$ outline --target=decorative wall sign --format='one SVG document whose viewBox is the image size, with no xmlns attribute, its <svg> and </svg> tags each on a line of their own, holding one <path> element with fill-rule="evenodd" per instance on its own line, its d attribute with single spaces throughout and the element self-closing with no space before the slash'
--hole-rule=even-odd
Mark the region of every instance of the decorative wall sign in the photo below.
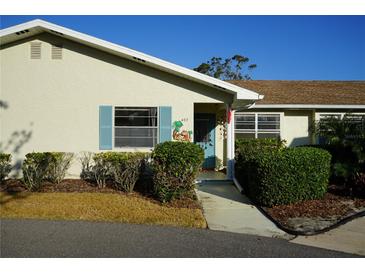
<svg viewBox="0 0 365 274">
<path fill-rule="evenodd" d="M 173 134 L 173 140 L 182 141 L 192 141 L 192 132 L 190 129 L 189 131 L 183 128 L 184 126 L 183 122 L 181 121 L 187 121 L 187 118 L 185 119 L 178 120 L 173 122 L 173 129 L 174 127 Z"/>
</svg>

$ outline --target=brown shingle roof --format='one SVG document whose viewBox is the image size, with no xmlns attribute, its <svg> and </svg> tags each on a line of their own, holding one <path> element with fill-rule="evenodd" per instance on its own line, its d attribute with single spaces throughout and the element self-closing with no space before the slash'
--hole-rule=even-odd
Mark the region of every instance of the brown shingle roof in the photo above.
<svg viewBox="0 0 365 274">
<path fill-rule="evenodd" d="M 254 80 L 246 81 L 239 80 L 235 81 L 228 81 L 231 83 L 258 93 L 264 95 L 264 99 L 257 101 L 257 104 L 314 104 L 337 105 L 365 105 L 365 81 L 286 81 L 264 80 Z"/>
</svg>

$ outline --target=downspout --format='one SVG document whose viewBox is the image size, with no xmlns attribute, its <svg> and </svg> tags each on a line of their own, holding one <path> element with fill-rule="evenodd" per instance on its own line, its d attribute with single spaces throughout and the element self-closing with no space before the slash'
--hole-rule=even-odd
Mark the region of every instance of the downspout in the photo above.
<svg viewBox="0 0 365 274">
<path fill-rule="evenodd" d="M 244 191 L 242 187 L 238 181 L 235 176 L 235 144 L 234 121 L 234 117 L 235 111 L 246 110 L 253 107 L 255 105 L 255 101 L 251 102 L 253 103 L 244 106 L 235 108 L 230 110 L 234 113 L 232 113 L 232 118 L 230 119 L 234 122 L 231 122 L 232 131 L 233 131 L 231 138 L 233 143 L 232 144 L 231 151 L 233 155 L 231 161 L 228 161 L 228 156 L 227 159 L 227 179 L 232 180 L 234 184 L 238 190 L 242 195 Z M 230 173 L 229 175 L 228 168 L 230 164 Z M 229 133 L 228 128 L 227 131 L 227 141 L 228 139 L 228 131 Z M 229 149 L 228 142 L 227 143 L 227 150 Z M 229 127 L 229 123 L 227 126 Z"/>
</svg>

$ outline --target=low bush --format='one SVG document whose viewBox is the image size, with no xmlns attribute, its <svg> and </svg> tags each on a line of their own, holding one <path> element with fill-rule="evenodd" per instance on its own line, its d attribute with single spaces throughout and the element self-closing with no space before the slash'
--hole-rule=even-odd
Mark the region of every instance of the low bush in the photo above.
<svg viewBox="0 0 365 274">
<path fill-rule="evenodd" d="M 81 164 L 81 171 L 80 178 L 87 181 L 93 181 L 95 180 L 92 169 L 93 165 L 93 155 L 95 155 L 91 152 L 82 152 L 79 158 L 79 160 Z"/>
<path fill-rule="evenodd" d="M 10 154 L 0 153 L 0 183 L 7 177 L 11 170 L 11 156 Z"/>
<path fill-rule="evenodd" d="M 65 178 L 67 171 L 70 166 L 73 157 L 73 153 L 57 152 L 35 152 L 26 154 L 25 159 L 23 163 L 22 169 L 23 173 L 23 182 L 26 188 L 31 191 L 38 190 L 42 185 L 43 181 L 48 180 L 54 183 L 59 183 Z"/>
<path fill-rule="evenodd" d="M 155 195 L 163 202 L 167 202 L 179 197 L 194 197 L 194 186 L 195 180 L 204 160 L 204 150 L 195 144 L 188 142 L 177 142 L 169 141 L 157 145 L 152 154 L 153 166 L 153 183 Z"/>
<path fill-rule="evenodd" d="M 39 189 L 42 185 L 42 183 L 47 176 L 48 172 L 48 166 L 52 159 L 51 153 L 45 152 L 37 152 L 39 153 L 33 152 L 35 153 L 29 153 L 25 155 L 25 159 L 22 166 L 23 178 L 23 183 L 26 188 L 31 191 L 35 191 Z"/>
<path fill-rule="evenodd" d="M 150 153 L 130 152 L 104 152 L 102 153 L 96 153 L 92 158 L 94 163 L 91 163 L 88 155 L 84 156 L 83 172 L 86 176 L 90 171 L 99 188 L 105 187 L 108 180 L 113 180 L 117 188 L 127 192 L 132 192 L 136 183 L 140 177 L 144 169 L 145 163 Z"/>
<path fill-rule="evenodd" d="M 64 179 L 73 159 L 73 154 L 71 153 L 59 152 L 50 152 L 50 161 L 48 164 L 47 170 L 47 174 L 46 176 L 48 180 L 54 183 L 59 183 Z"/>
<path fill-rule="evenodd" d="M 354 177 L 352 181 L 352 195 L 357 197 L 364 198 L 365 198 L 365 173 L 357 173 Z"/>
<path fill-rule="evenodd" d="M 263 206 L 270 206 L 295 203 L 299 201 L 322 198 L 327 191 L 330 168 L 331 155 L 326 151 L 321 149 L 305 147 L 272 149 L 265 149 L 259 150 L 251 155 L 240 154 L 246 149 L 240 147 L 237 152 L 236 161 L 237 172 L 241 172 L 244 174 L 238 174 L 237 178 L 243 186 L 249 197 L 255 202 Z"/>
<path fill-rule="evenodd" d="M 94 154 L 93 159 L 94 164 L 92 167 L 92 174 L 99 188 L 104 188 L 106 185 L 107 180 L 111 178 L 112 170 L 112 163 L 108 157 L 106 157 L 106 153 L 98 153 Z"/>
</svg>

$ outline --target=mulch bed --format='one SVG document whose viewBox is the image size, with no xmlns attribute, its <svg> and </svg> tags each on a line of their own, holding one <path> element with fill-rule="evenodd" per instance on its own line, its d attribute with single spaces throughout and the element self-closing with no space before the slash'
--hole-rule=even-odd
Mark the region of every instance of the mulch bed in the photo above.
<svg viewBox="0 0 365 274">
<path fill-rule="evenodd" d="M 365 197 L 358 198 L 349 196 L 346 190 L 332 184 L 323 199 L 305 201 L 287 205 L 274 206 L 270 208 L 263 207 L 262 209 L 275 221 L 281 226 L 287 230 L 301 233 L 309 235 L 326 229 L 338 223 L 343 220 L 361 212 L 365 212 Z"/>
<path fill-rule="evenodd" d="M 152 194 L 135 191 L 131 193 L 127 193 L 123 191 L 116 189 L 113 182 L 108 182 L 105 188 L 98 188 L 96 184 L 80 179 L 66 179 L 57 184 L 49 182 L 45 182 L 41 188 L 36 192 L 51 193 L 55 192 L 76 193 L 90 192 L 93 193 L 113 193 L 123 195 L 129 195 L 134 196 L 148 200 L 151 202 L 161 205 L 162 203 L 155 199 Z M 16 179 L 8 179 L 0 184 L 0 192 L 14 193 L 25 192 L 29 191 L 23 186 L 21 181 Z M 169 207 L 180 208 L 201 209 L 201 205 L 199 203 L 196 199 L 186 198 L 181 199 L 172 201 L 163 205 Z"/>
</svg>

